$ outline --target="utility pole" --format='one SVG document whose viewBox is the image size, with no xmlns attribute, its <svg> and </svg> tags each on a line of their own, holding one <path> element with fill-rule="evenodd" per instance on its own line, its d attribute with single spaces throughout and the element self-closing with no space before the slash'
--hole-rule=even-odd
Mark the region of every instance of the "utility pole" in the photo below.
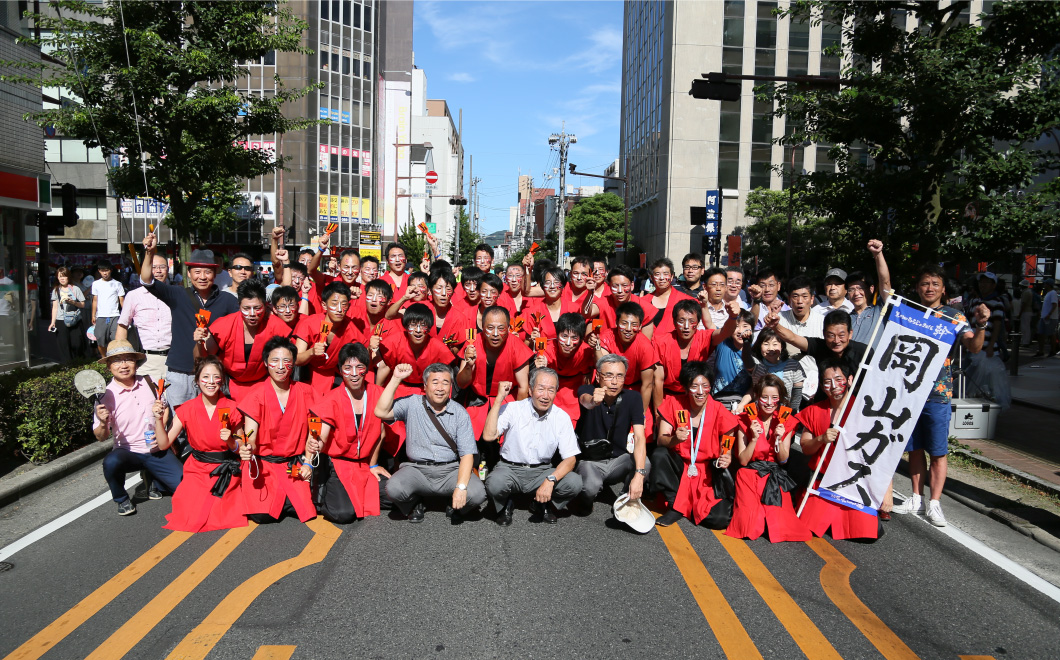
<svg viewBox="0 0 1060 660">
<path fill-rule="evenodd" d="M 564 226 L 566 193 L 565 186 L 565 178 L 569 145 L 577 142 L 576 136 L 565 134 L 565 126 L 560 134 L 552 134 L 549 139 L 549 144 L 554 147 L 558 145 L 560 152 L 560 187 L 558 217 L 558 232 L 557 261 L 562 269 L 565 265 L 565 224 Z"/>
</svg>

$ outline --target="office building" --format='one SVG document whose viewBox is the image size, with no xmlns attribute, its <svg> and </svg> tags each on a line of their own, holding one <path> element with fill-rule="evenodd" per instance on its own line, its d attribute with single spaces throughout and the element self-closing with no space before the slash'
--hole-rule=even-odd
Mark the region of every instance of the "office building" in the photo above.
<svg viewBox="0 0 1060 660">
<path fill-rule="evenodd" d="M 449 197 L 462 195 L 464 153 L 461 138 L 461 121 L 455 121 L 445 100 L 427 98 L 427 77 L 423 69 L 413 70 L 412 119 L 412 152 L 422 152 L 424 159 L 422 170 L 414 161 L 408 189 L 415 196 L 411 198 L 412 219 L 416 222 L 426 222 L 429 228 L 438 238 L 444 254 L 451 256 L 447 249 L 453 242 L 460 207 L 449 204 Z M 428 172 L 434 172 L 438 179 L 431 185 L 424 178 Z"/>
</svg>

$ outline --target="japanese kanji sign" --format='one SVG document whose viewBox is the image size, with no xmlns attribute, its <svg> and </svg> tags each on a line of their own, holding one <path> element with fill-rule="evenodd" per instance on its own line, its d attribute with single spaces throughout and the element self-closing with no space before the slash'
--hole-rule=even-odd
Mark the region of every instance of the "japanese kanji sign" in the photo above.
<svg viewBox="0 0 1060 660">
<path fill-rule="evenodd" d="M 888 317 L 879 331 L 879 341 L 864 366 L 864 376 L 850 406 L 831 460 L 816 493 L 822 498 L 872 514 L 880 505 L 909 438 L 960 329 L 949 319 L 937 317 L 899 301 L 892 305 Z"/>
<path fill-rule="evenodd" d="M 706 191 L 705 218 L 704 234 L 707 236 L 718 236 L 720 232 L 721 220 L 721 191 L 716 189 Z"/>
</svg>

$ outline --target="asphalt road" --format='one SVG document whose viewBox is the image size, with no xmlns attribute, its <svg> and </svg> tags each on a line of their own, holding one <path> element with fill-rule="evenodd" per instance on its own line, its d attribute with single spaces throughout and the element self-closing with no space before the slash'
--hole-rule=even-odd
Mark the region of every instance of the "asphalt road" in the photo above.
<svg viewBox="0 0 1060 660">
<path fill-rule="evenodd" d="M 170 500 L 139 503 L 138 515 L 119 519 L 110 501 L 5 559 L 14 566 L 0 575 L 0 658 L 499 658 L 946 658 L 1060 658 L 1060 603 L 921 520 L 895 516 L 883 538 L 872 544 L 826 540 L 797 544 L 737 541 L 686 523 L 640 537 L 615 523 L 602 503 L 589 518 L 563 517 L 556 526 L 531 523 L 523 510 L 507 530 L 486 519 L 451 527 L 440 511 L 430 511 L 424 524 L 412 525 L 384 516 L 340 527 L 319 520 L 306 525 L 294 521 L 194 536 L 161 530 Z M 0 511 L 0 548 L 105 490 L 97 466 Z M 1041 545 L 948 499 L 943 502 L 952 524 L 1038 575 L 1030 579 L 1060 585 L 1060 557 Z"/>
</svg>

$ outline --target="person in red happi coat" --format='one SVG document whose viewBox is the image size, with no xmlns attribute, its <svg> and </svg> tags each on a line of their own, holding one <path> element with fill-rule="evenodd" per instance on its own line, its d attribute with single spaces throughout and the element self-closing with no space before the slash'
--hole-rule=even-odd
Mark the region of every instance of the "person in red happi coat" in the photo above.
<svg viewBox="0 0 1060 660">
<path fill-rule="evenodd" d="M 264 286 L 253 280 L 247 280 L 239 284 L 237 291 L 239 313 L 223 316 L 210 326 L 210 334 L 205 341 L 206 353 L 219 356 L 229 379 L 229 390 L 233 400 L 238 401 L 248 393 L 251 387 L 265 380 L 266 371 L 262 356 L 262 350 L 269 339 L 276 336 L 288 336 L 291 330 L 282 319 L 270 311 Z"/>
<path fill-rule="evenodd" d="M 535 350 L 534 368 L 548 367 L 556 371 L 559 377 L 558 389 L 553 403 L 562 409 L 570 416 L 572 423 L 576 425 L 581 413 L 577 392 L 578 388 L 587 383 L 594 371 L 596 359 L 594 348 L 599 336 L 591 333 L 585 340 L 586 323 L 584 317 L 576 313 L 568 313 L 560 316 L 555 325 L 558 336 L 556 340 L 541 339 L 546 343 L 543 351 Z"/>
<path fill-rule="evenodd" d="M 172 508 L 164 528 L 177 531 L 200 532 L 246 526 L 245 505 L 241 490 L 241 469 L 234 432 L 242 427 L 242 417 L 233 400 L 223 396 L 224 372 L 221 361 L 214 355 L 197 360 L 194 376 L 200 395 L 176 407 L 172 426 L 167 432 L 171 442 L 185 430 L 192 453 L 183 464 L 183 479 L 173 495 Z"/>
<path fill-rule="evenodd" d="M 832 445 L 839 439 L 839 429 L 834 427 L 835 417 L 847 391 L 853 384 L 853 377 L 850 365 L 840 359 L 831 359 L 820 366 L 821 390 L 827 398 L 802 410 L 795 416 L 802 430 L 801 439 L 802 452 L 809 459 L 809 467 L 812 471 L 821 463 L 817 482 L 814 487 L 820 486 L 820 479 L 827 469 L 837 447 Z M 879 534 L 879 520 L 876 516 L 834 503 L 811 494 L 801 515 L 801 519 L 814 535 L 821 537 L 830 529 L 832 538 L 837 540 L 854 538 L 877 539 Z M 828 455 L 822 460 L 822 455 L 827 451 Z"/>
<path fill-rule="evenodd" d="M 737 459 L 740 468 L 736 474 L 733 518 L 725 534 L 737 538 L 757 539 L 766 532 L 771 542 L 810 540 L 810 530 L 795 514 L 790 493 L 795 484 L 781 466 L 788 460 L 792 433 L 780 419 L 780 409 L 786 400 L 785 386 L 779 377 L 767 373 L 752 389 L 756 415 L 752 417 L 747 409 L 738 416 L 739 426 L 736 439 Z"/>
<path fill-rule="evenodd" d="M 241 483 L 247 517 L 258 523 L 274 522 L 286 515 L 296 514 L 303 523 L 317 516 L 310 489 L 314 455 L 306 450 L 311 410 L 318 397 L 310 385 L 292 381 L 296 352 L 295 346 L 286 338 L 275 337 L 266 344 L 264 353 L 269 379 L 255 386 L 239 404 L 247 442 L 240 445 L 240 457 L 244 462 Z M 328 286 L 345 286 L 338 282 Z"/>
<path fill-rule="evenodd" d="M 324 453 L 314 475 L 319 479 L 318 511 L 328 521 L 344 524 L 369 516 L 379 515 L 386 482 L 391 474 L 378 464 L 384 432 L 382 422 L 373 411 L 383 389 L 366 381 L 370 359 L 369 349 L 359 343 L 344 345 L 338 354 L 343 383 L 313 405 L 313 410 L 322 420 L 320 439 L 312 438 L 306 443 L 310 451 Z"/>
<path fill-rule="evenodd" d="M 325 312 L 306 316 L 301 319 L 295 331 L 295 343 L 297 350 L 297 365 L 308 367 L 310 374 L 310 384 L 321 397 L 333 388 L 337 372 L 338 352 L 343 345 L 361 340 L 362 332 L 355 322 L 346 315 L 350 295 L 349 288 L 341 282 L 332 282 L 325 287 L 322 293 Z"/>
</svg>

